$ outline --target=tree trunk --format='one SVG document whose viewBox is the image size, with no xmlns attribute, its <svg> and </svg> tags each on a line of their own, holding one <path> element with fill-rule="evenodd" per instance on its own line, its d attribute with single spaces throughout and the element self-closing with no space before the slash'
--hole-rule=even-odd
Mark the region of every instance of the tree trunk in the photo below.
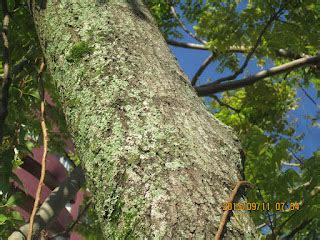
<svg viewBox="0 0 320 240">
<path fill-rule="evenodd" d="M 231 129 L 221 123 L 208 112 L 170 52 L 165 41 L 147 9 L 138 1 L 127 1 L 59 0 L 51 0 L 44 6 L 33 6 L 34 18 L 49 70 L 56 85 L 71 134 L 86 173 L 88 185 L 94 196 L 95 209 L 99 217 L 105 239 L 143 238 L 166 239 L 190 238 L 201 239 L 212 239 L 218 228 L 222 212 L 221 206 L 228 198 L 232 189 L 240 178 L 241 167 L 237 141 Z M 226 238 L 244 238 L 254 232 L 254 226 L 246 212 L 237 213 L 237 220 L 233 217 L 227 227 Z"/>
</svg>

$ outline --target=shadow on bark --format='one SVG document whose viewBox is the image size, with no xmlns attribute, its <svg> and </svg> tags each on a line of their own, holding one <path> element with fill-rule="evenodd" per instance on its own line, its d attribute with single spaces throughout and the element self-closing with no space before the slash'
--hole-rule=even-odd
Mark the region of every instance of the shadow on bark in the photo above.
<svg viewBox="0 0 320 240">
<path fill-rule="evenodd" d="M 134 0 L 127 0 L 127 2 L 130 7 L 135 15 L 143 20 L 148 21 L 149 21 L 149 20 L 148 16 L 144 13 L 144 9 L 141 7 L 143 6 L 141 2 L 142 1 Z"/>
</svg>

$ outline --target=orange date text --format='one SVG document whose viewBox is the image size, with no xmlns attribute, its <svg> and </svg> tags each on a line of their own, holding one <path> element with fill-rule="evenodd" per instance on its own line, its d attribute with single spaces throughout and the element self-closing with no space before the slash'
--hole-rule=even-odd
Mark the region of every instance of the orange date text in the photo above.
<svg viewBox="0 0 320 240">
<path fill-rule="evenodd" d="M 225 202 L 222 207 L 223 211 L 237 211 L 241 210 L 248 211 L 267 211 L 271 210 L 280 211 L 292 211 L 299 210 L 300 206 L 298 202 L 292 202 L 288 203 L 282 202 L 271 203 L 267 202 L 233 202 L 235 203 L 229 202 Z"/>
</svg>

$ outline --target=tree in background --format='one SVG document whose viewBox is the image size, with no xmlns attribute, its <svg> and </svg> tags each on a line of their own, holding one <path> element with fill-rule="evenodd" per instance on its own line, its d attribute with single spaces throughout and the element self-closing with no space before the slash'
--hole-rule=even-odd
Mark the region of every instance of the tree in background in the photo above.
<svg viewBox="0 0 320 240">
<path fill-rule="evenodd" d="M 299 202 L 300 210 L 290 211 L 262 210 L 250 212 L 254 222 L 268 238 L 316 238 L 319 234 L 319 195 L 319 155 L 316 151 L 309 160 L 297 155 L 302 147 L 299 141 L 304 137 L 297 134 L 293 122 L 286 117 L 289 111 L 298 107 L 296 89 L 301 89 L 313 101 L 306 89 L 319 89 L 319 21 L 320 3 L 316 1 L 169 1 L 151 0 L 146 2 L 168 43 L 175 46 L 196 49 L 210 53 L 191 80 L 191 85 L 172 58 L 149 13 L 139 1 L 104 2 L 100 1 L 64 1 L 31 6 L 21 1 L 9 2 L 9 11 L 12 19 L 9 28 L 11 75 L 12 82 L 9 92 L 9 103 L 1 147 L 2 169 L 6 174 L 1 186 L 3 206 L 14 196 L 8 189 L 12 168 L 18 167 L 24 155 L 35 145 L 39 144 L 38 137 L 41 133 L 37 116 L 29 109 L 37 109 L 39 98 L 37 94 L 37 71 L 32 62 L 42 55 L 31 20 L 30 11 L 36 23 L 36 29 L 49 70 L 45 87 L 57 104 L 56 108 L 47 108 L 47 118 L 51 152 L 61 152 L 63 136 L 52 131 L 55 124 L 64 133 L 71 133 L 88 179 L 87 184 L 94 196 L 94 207 L 105 238 L 176 237 L 212 238 L 216 234 L 222 213 L 221 206 L 226 201 L 236 183 L 242 179 L 240 158 L 233 134 L 214 117 L 234 128 L 240 138 L 245 156 L 245 178 L 255 186 L 247 195 L 249 202 L 268 202 L 273 207 L 278 202 Z M 255 232 L 248 216 L 241 211 L 235 211 L 225 231 L 225 237 L 249 238 Z M 1 208 L 3 233 L 9 234 L 17 224 L 15 214 L 7 208 Z M 204 84 L 200 76 L 211 63 L 215 63 L 217 73 Z M 195 92 L 200 96 L 206 96 L 214 116 L 209 115 L 197 98 Z M 182 35 L 181 29 L 199 43 L 179 41 Z M 262 68 L 256 72 L 248 71 L 256 64 Z M 283 169 L 284 164 L 294 164 L 297 168 Z M 3 63 L 9 62 L 4 49 Z M 316 124 L 319 116 L 312 116 L 312 122 Z M 4 66 L 3 83 L 7 79 Z M 2 94 L 1 103 L 7 98 Z M 87 229 L 86 234 L 95 235 Z M 61 108 L 66 116 L 66 125 Z M 189 26 L 194 25 L 194 32 Z"/>
</svg>

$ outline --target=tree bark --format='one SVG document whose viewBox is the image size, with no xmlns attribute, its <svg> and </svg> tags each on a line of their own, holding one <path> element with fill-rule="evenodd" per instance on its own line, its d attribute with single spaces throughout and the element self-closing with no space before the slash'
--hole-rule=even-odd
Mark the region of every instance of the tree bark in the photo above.
<svg viewBox="0 0 320 240">
<path fill-rule="evenodd" d="M 58 91 L 68 125 L 84 168 L 89 186 L 94 196 L 94 205 L 106 239 L 142 238 L 167 239 L 212 239 L 218 228 L 222 212 L 221 206 L 228 198 L 237 181 L 241 179 L 241 164 L 238 142 L 231 129 L 220 122 L 209 113 L 175 60 L 150 14 L 140 1 L 129 1 L 57 0 L 48 2 L 46 6 L 34 6 L 34 20 L 50 73 Z M 238 212 L 237 220 L 233 217 L 227 227 L 226 238 L 244 238 L 254 233 L 254 227 L 247 212 Z"/>
</svg>

